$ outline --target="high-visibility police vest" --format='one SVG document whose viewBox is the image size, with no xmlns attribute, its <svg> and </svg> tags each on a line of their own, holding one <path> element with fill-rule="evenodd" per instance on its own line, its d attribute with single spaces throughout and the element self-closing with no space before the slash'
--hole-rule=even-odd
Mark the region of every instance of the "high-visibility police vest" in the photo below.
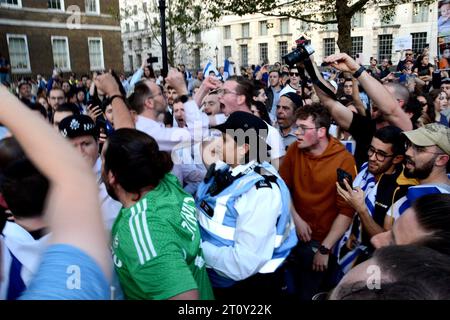
<svg viewBox="0 0 450 320">
<path fill-rule="evenodd" d="M 267 183 L 269 187 L 271 182 L 276 183 L 280 189 L 282 202 L 282 211 L 277 220 L 276 227 L 276 239 L 272 258 L 257 272 L 262 273 L 272 273 L 278 268 L 289 254 L 292 247 L 297 244 L 297 237 L 293 220 L 290 213 L 290 193 L 285 183 L 278 175 L 275 169 L 265 161 L 263 164 L 256 163 L 247 169 L 240 175 L 227 187 L 214 196 L 209 193 L 209 189 L 214 182 L 215 178 L 211 178 L 209 182 L 202 182 L 197 191 L 196 204 L 199 212 L 198 217 L 202 239 L 218 247 L 228 246 L 233 247 L 235 243 L 234 239 L 234 235 L 237 219 L 239 215 L 234 206 L 238 198 L 247 192 L 258 183 L 262 184 Z M 214 286 L 219 287 L 228 287 L 234 284 L 234 280 L 227 278 L 212 271 L 211 280 Z M 214 217 L 214 209 L 218 200 L 226 207 L 226 211 L 222 217 Z M 269 172 L 269 175 L 261 174 L 264 170 Z M 223 172 L 228 171 L 228 165 Z"/>
</svg>

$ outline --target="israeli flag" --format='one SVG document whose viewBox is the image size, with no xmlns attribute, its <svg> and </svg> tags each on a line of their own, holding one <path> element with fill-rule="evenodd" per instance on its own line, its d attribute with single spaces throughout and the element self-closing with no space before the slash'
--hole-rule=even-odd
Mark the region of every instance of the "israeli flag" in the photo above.
<svg viewBox="0 0 450 320">
<path fill-rule="evenodd" d="M 207 77 L 212 70 L 217 77 L 219 75 L 219 73 L 211 61 L 208 61 L 208 62 L 203 70 L 204 77 Z"/>
<path fill-rule="evenodd" d="M 233 76 L 234 74 L 233 66 L 231 62 L 227 59 L 225 59 L 224 62 L 224 72 L 223 81 L 227 80 L 227 78 Z"/>
</svg>

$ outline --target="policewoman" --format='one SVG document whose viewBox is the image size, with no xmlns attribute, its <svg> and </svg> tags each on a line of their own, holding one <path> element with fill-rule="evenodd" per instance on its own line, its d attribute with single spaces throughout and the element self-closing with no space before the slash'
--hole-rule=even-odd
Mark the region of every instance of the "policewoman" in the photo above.
<svg viewBox="0 0 450 320">
<path fill-rule="evenodd" d="M 196 199 L 202 242 L 202 246 L 209 276 L 217 299 L 233 299 L 276 298 L 280 296 L 284 281 L 282 264 L 292 248 L 298 243 L 294 224 L 290 214 L 290 192 L 274 167 L 268 163 L 268 147 L 265 141 L 267 136 L 268 128 L 264 121 L 249 113 L 238 111 L 231 114 L 225 123 L 216 127 L 222 134 L 219 141 L 217 151 L 221 160 L 211 165 L 205 178 L 198 188 Z"/>
</svg>

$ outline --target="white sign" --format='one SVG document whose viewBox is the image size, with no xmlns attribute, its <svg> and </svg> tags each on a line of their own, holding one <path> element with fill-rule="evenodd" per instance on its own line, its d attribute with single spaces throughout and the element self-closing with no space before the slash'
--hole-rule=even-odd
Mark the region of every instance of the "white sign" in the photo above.
<svg viewBox="0 0 450 320">
<path fill-rule="evenodd" d="M 410 35 L 405 35 L 407 36 L 398 37 L 394 39 L 393 43 L 394 47 L 394 51 L 396 51 L 396 52 L 408 49 L 412 49 L 412 36 Z"/>
</svg>

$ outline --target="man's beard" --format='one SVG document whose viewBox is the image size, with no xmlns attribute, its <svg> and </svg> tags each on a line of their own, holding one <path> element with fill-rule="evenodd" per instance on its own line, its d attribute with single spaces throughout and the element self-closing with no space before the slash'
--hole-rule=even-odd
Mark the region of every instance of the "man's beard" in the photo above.
<svg viewBox="0 0 450 320">
<path fill-rule="evenodd" d="M 404 173 L 405 177 L 410 178 L 415 178 L 421 180 L 423 180 L 429 177 L 432 171 L 434 166 L 434 162 L 436 158 L 437 157 L 433 157 L 433 158 L 424 164 L 423 164 L 421 168 L 415 167 L 412 171 L 406 167 L 405 168 Z M 407 159 L 408 160 L 412 162 L 412 161 L 408 156 Z"/>
</svg>

